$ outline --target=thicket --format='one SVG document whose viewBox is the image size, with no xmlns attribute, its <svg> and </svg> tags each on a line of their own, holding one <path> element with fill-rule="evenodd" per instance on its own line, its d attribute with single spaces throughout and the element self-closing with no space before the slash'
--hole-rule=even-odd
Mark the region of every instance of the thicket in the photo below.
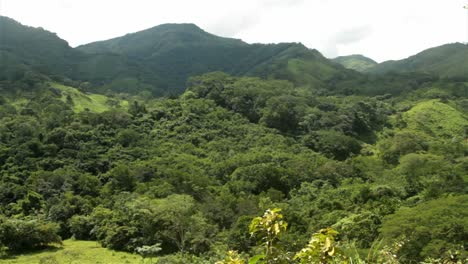
<svg viewBox="0 0 468 264">
<path fill-rule="evenodd" d="M 73 100 L 63 100 L 60 92 L 41 80 L 30 86 L 21 80 L 1 82 L 6 91 L 0 99 L 0 238 L 3 251 L 9 253 L 45 246 L 72 237 L 99 241 L 105 247 L 133 252 L 146 246 L 160 245 L 159 263 L 212 263 L 221 259 L 229 249 L 236 250 L 243 260 L 264 251 L 264 261 L 275 254 L 277 247 L 286 252 L 303 252 L 294 261 L 305 264 L 318 247 L 323 248 L 328 240 L 355 246 L 354 255 L 365 260 L 369 253 L 402 242 L 397 260 L 403 263 L 415 263 L 431 259 L 446 259 L 453 255 L 463 261 L 466 251 L 466 183 L 468 167 L 466 137 L 466 99 L 456 88 L 457 84 L 443 82 L 398 96 L 366 96 L 322 95 L 305 88 L 298 88 L 289 82 L 235 77 L 219 73 L 212 73 L 191 79 L 188 91 L 176 99 L 164 98 L 132 101 L 127 108 L 117 107 L 101 113 L 86 110 L 74 112 Z M 282 208 L 288 232 L 279 224 L 280 238 L 264 232 L 261 215 L 267 208 Z M 350 254 L 343 249 L 343 256 Z"/>
</svg>

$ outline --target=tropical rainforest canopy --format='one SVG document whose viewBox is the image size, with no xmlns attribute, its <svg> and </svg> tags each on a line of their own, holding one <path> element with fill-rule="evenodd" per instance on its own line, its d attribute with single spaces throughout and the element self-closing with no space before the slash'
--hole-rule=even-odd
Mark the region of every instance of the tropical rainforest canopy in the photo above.
<svg viewBox="0 0 468 264">
<path fill-rule="evenodd" d="M 346 59 L 345 67 L 298 43 L 269 44 L 248 44 L 238 40 L 214 36 L 191 24 L 167 24 L 114 39 L 73 48 L 54 34 L 43 29 L 27 27 L 9 18 L 0 17 L 0 255 L 7 257 L 68 239 L 95 240 L 108 249 L 157 255 L 160 263 L 240 263 L 250 258 L 251 263 L 428 263 L 464 263 L 467 257 L 468 197 L 467 193 L 468 167 L 468 73 L 468 47 L 463 44 L 450 44 L 428 50 L 402 61 L 378 64 L 361 56 Z"/>
</svg>

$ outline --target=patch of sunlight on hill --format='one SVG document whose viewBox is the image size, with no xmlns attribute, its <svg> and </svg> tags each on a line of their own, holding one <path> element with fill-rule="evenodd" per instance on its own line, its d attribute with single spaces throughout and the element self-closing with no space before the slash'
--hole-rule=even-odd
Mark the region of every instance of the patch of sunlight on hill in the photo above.
<svg viewBox="0 0 468 264">
<path fill-rule="evenodd" d="M 332 60 L 342 65 L 346 68 L 351 69 L 362 72 L 372 69 L 375 65 L 376 67 L 377 63 L 371 59 L 361 55 L 351 55 L 347 56 L 341 56 L 334 59 Z"/>
<path fill-rule="evenodd" d="M 108 110 L 112 107 L 109 103 L 111 99 L 106 96 L 98 94 L 87 94 L 83 93 L 77 89 L 72 87 L 63 85 L 58 83 L 49 83 L 54 88 L 61 90 L 62 94 L 61 101 L 67 102 L 68 95 L 72 100 L 73 104 L 73 110 L 76 112 L 80 112 L 84 111 L 88 109 L 93 112 L 103 112 Z M 119 100 L 115 106 L 120 107 L 126 108 L 128 106 L 128 102 Z"/>
<path fill-rule="evenodd" d="M 363 72 L 373 67 L 374 65 L 370 63 L 363 61 L 355 60 L 351 60 L 343 64 L 344 67 L 350 69 L 352 69 Z"/>
<path fill-rule="evenodd" d="M 29 100 L 25 98 L 19 98 L 21 99 L 14 100 L 10 102 L 12 106 L 13 106 L 17 109 L 22 108 L 28 104 Z"/>
<path fill-rule="evenodd" d="M 407 125 L 407 129 L 409 129 L 423 132 L 431 136 L 446 138 L 460 137 L 464 137 L 465 130 L 468 126 L 468 120 L 461 112 L 452 107 L 437 100 L 430 100 L 428 101 L 420 102 L 408 111 L 403 114 L 403 119 Z"/>
<path fill-rule="evenodd" d="M 17 255 L 4 259 L 0 259 L 0 264 L 26 264 L 53 263 L 82 264 L 115 264 L 119 263 L 134 264 L 150 263 L 148 258 L 144 263 L 141 256 L 124 252 L 118 252 L 101 247 L 96 241 L 85 241 L 65 240 L 63 243 L 63 247 L 53 248 L 35 252 Z"/>
</svg>

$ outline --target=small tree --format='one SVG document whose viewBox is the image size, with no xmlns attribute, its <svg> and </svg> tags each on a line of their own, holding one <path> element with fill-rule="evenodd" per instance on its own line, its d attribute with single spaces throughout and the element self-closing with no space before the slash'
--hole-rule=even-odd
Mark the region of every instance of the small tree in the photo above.
<svg viewBox="0 0 468 264">
<path fill-rule="evenodd" d="M 287 227 L 287 222 L 283 220 L 283 215 L 280 213 L 282 209 L 277 208 L 267 210 L 262 217 L 257 217 L 253 219 L 249 227 L 250 235 L 257 237 L 265 249 L 265 254 L 256 255 L 251 259 L 249 263 L 281 263 L 280 259 L 287 258 L 284 253 L 278 245 L 279 239 L 281 234 L 286 231 Z"/>
<path fill-rule="evenodd" d="M 312 235 L 312 237 L 307 246 L 295 255 L 294 259 L 299 260 L 299 263 L 303 264 L 312 263 L 318 263 L 322 264 L 331 263 L 349 263 L 345 256 L 341 253 L 338 247 L 336 246 L 335 239 L 338 234 L 339 233 L 331 228 L 325 228 L 327 229 L 322 229 L 318 232 Z"/>
<path fill-rule="evenodd" d="M 150 263 L 152 263 L 152 260 L 155 256 L 156 258 L 157 253 L 162 250 L 161 245 L 161 243 L 156 243 L 155 245 L 149 246 L 145 245 L 141 247 L 137 247 L 135 251 L 140 255 L 142 256 L 143 260 L 147 258 L 150 258 Z"/>
</svg>

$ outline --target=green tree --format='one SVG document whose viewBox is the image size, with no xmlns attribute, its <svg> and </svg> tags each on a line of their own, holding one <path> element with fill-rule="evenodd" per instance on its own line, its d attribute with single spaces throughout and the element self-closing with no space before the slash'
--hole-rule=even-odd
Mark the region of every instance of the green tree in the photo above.
<svg viewBox="0 0 468 264">
<path fill-rule="evenodd" d="M 391 243 L 395 241 L 404 241 L 400 251 L 398 257 L 401 262 L 406 263 L 421 261 L 429 257 L 435 258 L 449 254 L 451 250 L 456 251 L 466 242 L 468 221 L 468 214 L 466 210 L 462 210 L 468 205 L 468 195 L 461 195 L 459 196 L 451 196 L 437 199 L 423 203 L 411 208 L 402 208 L 395 213 L 384 218 L 381 232 L 382 236 L 387 243 Z"/>
<path fill-rule="evenodd" d="M 312 237 L 307 246 L 295 255 L 294 259 L 298 259 L 300 264 L 315 263 L 325 264 L 330 263 L 349 263 L 348 258 L 344 255 L 336 244 L 336 237 L 339 233 L 331 228 L 326 229 L 322 229 L 318 232 L 312 235 Z"/>
<path fill-rule="evenodd" d="M 10 251 L 17 252 L 33 249 L 55 243 L 57 244 L 61 244 L 61 239 L 58 234 L 59 228 L 57 224 L 37 219 L 32 220 L 10 219 L 0 216 L 0 240 L 3 246 L 6 246 Z"/>
<path fill-rule="evenodd" d="M 283 96 L 271 97 L 266 103 L 266 107 L 264 108 L 262 117 L 260 121 L 262 123 L 269 127 L 274 128 L 286 133 L 292 133 L 298 130 L 299 124 L 303 117 L 305 113 L 305 104 L 301 98 L 289 95 L 281 95 Z"/>
<path fill-rule="evenodd" d="M 253 257 L 250 261 L 252 263 L 265 263 L 269 264 L 278 263 L 286 263 L 288 258 L 285 253 L 278 244 L 281 234 L 287 230 L 287 222 L 283 220 L 283 216 L 279 208 L 266 210 L 263 216 L 254 218 L 249 227 L 250 235 L 257 237 L 261 245 L 264 249 L 264 253 Z"/>
</svg>

